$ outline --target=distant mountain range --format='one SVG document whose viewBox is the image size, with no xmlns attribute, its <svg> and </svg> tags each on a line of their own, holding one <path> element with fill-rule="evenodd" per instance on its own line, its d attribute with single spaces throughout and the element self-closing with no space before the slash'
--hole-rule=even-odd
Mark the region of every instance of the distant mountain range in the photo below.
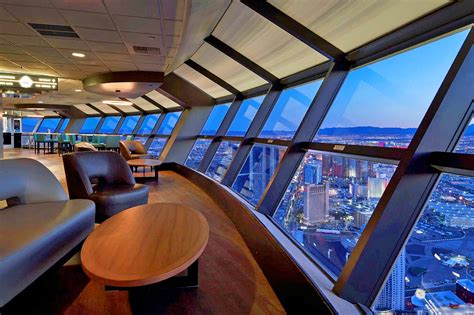
<svg viewBox="0 0 474 315">
<path fill-rule="evenodd" d="M 383 127 L 361 126 L 356 127 L 340 127 L 324 128 L 319 131 L 317 135 L 324 136 L 336 136 L 359 135 L 412 135 L 416 132 L 417 128 L 387 128 Z M 474 124 L 471 124 L 467 129 L 465 135 L 470 136 L 474 136 Z"/>
</svg>

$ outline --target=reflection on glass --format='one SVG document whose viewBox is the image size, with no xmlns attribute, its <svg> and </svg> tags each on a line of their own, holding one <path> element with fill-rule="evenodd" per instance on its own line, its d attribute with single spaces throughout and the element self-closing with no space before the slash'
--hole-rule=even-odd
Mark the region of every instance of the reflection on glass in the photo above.
<svg viewBox="0 0 474 315">
<path fill-rule="evenodd" d="M 50 133 L 54 132 L 61 119 L 59 118 L 45 118 L 41 123 L 37 131 L 38 132 L 46 132 Z"/>
<path fill-rule="evenodd" d="M 185 165 L 190 168 L 197 170 L 201 161 L 202 161 L 204 155 L 212 141 L 213 140 L 207 139 L 197 139 L 193 147 L 184 164 Z"/>
<path fill-rule="evenodd" d="M 101 118 L 99 117 L 89 117 L 88 119 L 87 117 L 83 125 L 80 130 L 80 133 L 89 134 L 93 134 Z"/>
<path fill-rule="evenodd" d="M 70 118 L 65 118 L 62 125 L 61 126 L 58 131 L 60 133 L 64 133 L 66 129 L 68 124 L 69 124 Z"/>
<path fill-rule="evenodd" d="M 443 174 L 432 194 L 404 249 L 403 249 L 373 307 L 377 311 L 385 310 L 412 311 L 422 314 L 472 314 L 474 309 L 474 197 L 474 178 L 448 174 Z"/>
<path fill-rule="evenodd" d="M 151 114 L 146 116 L 138 131 L 138 134 L 151 134 L 153 129 L 155 126 L 160 116 L 160 114 Z"/>
<path fill-rule="evenodd" d="M 216 105 L 212 110 L 200 134 L 203 135 L 214 135 L 217 131 L 223 120 L 230 106 L 230 103 L 225 103 L 227 104 Z"/>
<path fill-rule="evenodd" d="M 350 72 L 333 103 L 314 141 L 320 142 L 404 148 L 408 146 L 427 109 L 439 88 L 466 36 L 467 30 L 376 62 Z"/>
<path fill-rule="evenodd" d="M 228 136 L 236 136 L 243 137 L 247 131 L 261 104 L 265 96 L 265 95 L 254 97 L 255 98 L 246 99 L 242 102 L 237 112 L 235 117 L 226 134 Z"/>
<path fill-rule="evenodd" d="M 144 146 L 146 144 L 148 137 L 146 136 L 137 136 L 133 138 L 135 139 L 133 140 L 141 142 Z"/>
<path fill-rule="evenodd" d="M 22 122 L 22 132 L 33 132 L 35 127 L 39 121 L 41 119 L 37 117 L 23 117 L 21 118 Z"/>
<path fill-rule="evenodd" d="M 140 117 L 141 116 L 135 115 L 133 116 L 126 116 L 122 125 L 119 130 L 119 134 L 123 135 L 126 134 L 131 134 L 136 126 Z"/>
<path fill-rule="evenodd" d="M 458 144 L 454 152 L 458 153 L 473 154 L 474 154 L 474 118 L 472 118 Z"/>
<path fill-rule="evenodd" d="M 104 120 L 104 122 L 101 127 L 99 131 L 99 133 L 108 134 L 112 134 L 114 131 L 121 117 L 119 116 L 107 116 Z"/>
<path fill-rule="evenodd" d="M 305 156 L 290 184 L 273 218 L 286 231 L 313 257 L 334 274 L 338 276 L 349 257 L 397 166 L 324 154 L 310 150 Z"/>
<path fill-rule="evenodd" d="M 238 149 L 240 142 L 232 141 L 222 141 L 219 146 L 206 172 L 206 174 L 215 179 L 219 181 L 222 179 Z"/>
<path fill-rule="evenodd" d="M 168 139 L 167 137 L 155 137 L 152 142 L 149 149 L 148 150 L 148 154 L 150 154 L 154 156 L 156 159 L 161 153 L 161 152 L 166 144 Z"/>
<path fill-rule="evenodd" d="M 270 145 L 265 145 L 255 144 L 252 148 L 240 172 L 231 188 L 250 202 L 255 205 L 257 204 L 286 150 L 286 147 Z"/>
<path fill-rule="evenodd" d="M 259 137 L 264 138 L 292 139 L 304 116 L 322 83 L 322 80 L 318 80 L 301 85 L 285 89 L 279 97 L 259 136 Z"/>
<path fill-rule="evenodd" d="M 163 134 L 170 135 L 173 130 L 181 114 L 181 112 L 170 112 L 172 113 L 167 113 L 157 133 L 159 134 Z"/>
</svg>

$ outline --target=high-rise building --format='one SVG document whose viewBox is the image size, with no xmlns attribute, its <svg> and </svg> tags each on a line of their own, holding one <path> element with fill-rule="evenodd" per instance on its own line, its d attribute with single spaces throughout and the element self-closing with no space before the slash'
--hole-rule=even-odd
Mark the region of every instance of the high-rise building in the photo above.
<svg viewBox="0 0 474 315">
<path fill-rule="evenodd" d="M 306 185 L 304 188 L 304 219 L 305 223 L 309 225 L 313 225 L 317 223 L 325 221 L 329 212 L 329 186 L 327 182 L 319 185 L 314 184 Z"/>
<path fill-rule="evenodd" d="M 405 249 L 403 249 L 395 263 L 393 267 L 392 271 L 385 284 L 374 306 L 375 310 L 391 310 L 389 311 L 404 310 L 405 308 L 405 270 L 406 266 L 405 255 Z"/>
<path fill-rule="evenodd" d="M 322 177 L 322 168 L 320 164 L 306 164 L 304 167 L 304 183 L 307 184 L 317 184 L 321 183 Z"/>
<path fill-rule="evenodd" d="M 367 210 L 358 210 L 355 215 L 354 225 L 359 229 L 366 225 L 370 218 L 373 213 L 373 211 Z"/>
<path fill-rule="evenodd" d="M 389 181 L 385 178 L 369 178 L 368 181 L 368 197 L 371 198 L 380 198 L 382 195 Z"/>
</svg>

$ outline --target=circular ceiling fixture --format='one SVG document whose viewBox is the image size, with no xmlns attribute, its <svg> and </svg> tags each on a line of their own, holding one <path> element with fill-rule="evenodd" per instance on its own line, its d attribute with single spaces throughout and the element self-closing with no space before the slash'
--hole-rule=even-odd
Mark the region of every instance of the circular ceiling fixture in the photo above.
<svg viewBox="0 0 474 315">
<path fill-rule="evenodd" d="M 162 85 L 164 80 L 164 72 L 140 71 L 125 71 L 123 72 L 112 72 L 96 74 L 88 77 L 83 80 L 83 87 L 85 91 L 98 94 L 111 96 L 112 97 L 131 98 L 133 99 L 146 94 Z"/>
<path fill-rule="evenodd" d="M 81 53 L 74 52 L 73 51 L 72 56 L 80 58 L 84 58 L 85 56 L 85 54 Z"/>
<path fill-rule="evenodd" d="M 133 105 L 133 103 L 129 101 L 119 100 L 105 100 L 101 102 L 108 105 L 111 105 L 123 106 L 127 105 Z"/>
</svg>

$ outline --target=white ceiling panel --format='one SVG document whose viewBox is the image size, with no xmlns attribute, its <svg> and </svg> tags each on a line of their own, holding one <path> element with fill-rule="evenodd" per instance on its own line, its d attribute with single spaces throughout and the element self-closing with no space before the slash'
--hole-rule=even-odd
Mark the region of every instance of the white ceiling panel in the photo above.
<svg viewBox="0 0 474 315">
<path fill-rule="evenodd" d="M 213 33 L 218 38 L 251 60 L 276 76 L 281 78 L 327 61 L 327 58 L 283 30 L 240 2 L 233 2 L 221 21 Z"/>
<path fill-rule="evenodd" d="M 105 0 L 106 5 L 111 15 L 122 15 L 142 17 L 153 18 L 160 18 L 159 8 L 158 5 L 159 1 L 139 0 L 132 0 L 134 1 L 126 0 Z M 166 2 L 175 2 L 174 1 L 163 1 Z"/>
<path fill-rule="evenodd" d="M 406 1 L 350 1 L 328 0 L 300 0 L 296 1 L 278 0 L 269 0 L 269 2 L 337 47 L 346 52 L 356 48 L 404 25 L 450 2 L 446 0 Z"/>
<path fill-rule="evenodd" d="M 158 55 L 154 55 L 136 54 L 132 54 L 132 60 L 139 63 L 161 64 L 163 64 L 166 62 L 166 58 L 163 57 Z"/>
<path fill-rule="evenodd" d="M 174 73 L 196 86 L 214 98 L 218 98 L 224 96 L 230 95 L 231 93 L 201 74 L 185 64 L 176 69 Z"/>
<path fill-rule="evenodd" d="M 26 61 L 33 62 L 37 60 L 29 55 L 23 54 L 9 54 L 1 53 L 0 56 L 10 61 Z"/>
<path fill-rule="evenodd" d="M 159 109 L 159 108 L 141 97 L 134 99 L 127 99 L 132 102 L 143 110 L 148 111 L 160 110 Z"/>
<path fill-rule="evenodd" d="M 128 62 L 108 61 L 104 61 L 104 64 L 112 71 L 133 71 L 137 70 L 137 68 L 134 63 Z"/>
<path fill-rule="evenodd" d="M 65 25 L 66 22 L 62 16 L 55 9 L 49 8 L 44 8 L 25 6 L 19 6 L 7 5 L 3 7 L 13 16 L 19 20 L 25 23 L 35 23 L 50 24 Z"/>
<path fill-rule="evenodd" d="M 7 10 L 2 7 L 0 7 L 0 20 L 7 21 L 16 21 L 16 20 Z"/>
<path fill-rule="evenodd" d="M 75 11 L 61 10 L 61 12 L 70 24 L 72 26 L 84 27 L 102 29 L 115 30 L 115 27 L 109 15 L 105 14 L 87 12 Z"/>
<path fill-rule="evenodd" d="M 161 36 L 155 35 L 126 32 L 121 32 L 123 39 L 127 44 L 132 45 L 148 47 L 153 47 L 162 48 L 162 43 Z"/>
<path fill-rule="evenodd" d="M 129 54 L 108 53 L 103 53 L 99 52 L 95 54 L 101 59 L 105 61 L 110 61 L 127 62 L 131 62 L 132 60 Z"/>
<path fill-rule="evenodd" d="M 0 34 L 24 35 L 36 35 L 36 33 L 31 29 L 23 24 L 19 22 L 0 21 Z"/>
<path fill-rule="evenodd" d="M 57 57 L 61 57 L 61 54 L 55 49 L 51 47 L 33 46 L 32 46 L 25 45 L 20 48 L 34 55 L 35 56 L 45 55 L 50 57 L 53 56 Z"/>
<path fill-rule="evenodd" d="M 120 110 L 126 113 L 138 113 L 139 111 L 137 109 L 130 105 L 119 105 L 121 106 L 117 106 Z"/>
<path fill-rule="evenodd" d="M 0 44 L 0 53 L 4 53 L 19 54 L 24 54 L 25 52 L 19 48 L 17 47 L 6 44 L 2 44 L 1 46 Z"/>
<path fill-rule="evenodd" d="M 179 36 L 180 35 L 182 31 L 183 23 L 182 21 L 178 21 L 166 20 L 164 21 L 165 33 L 167 35 Z"/>
<path fill-rule="evenodd" d="M 156 91 L 152 91 L 146 94 L 146 95 L 162 106 L 166 108 L 171 108 L 180 107 L 180 105 L 175 102 L 162 94 Z"/>
<path fill-rule="evenodd" d="M 113 43 L 122 43 L 122 39 L 117 31 L 105 30 L 86 28 L 79 27 L 75 27 L 75 30 L 79 36 L 83 39 L 93 41 L 99 41 Z"/>
<path fill-rule="evenodd" d="M 80 50 L 87 49 L 87 45 L 83 40 L 79 39 L 75 39 L 71 38 L 72 39 L 54 38 L 48 38 L 47 40 L 54 48 L 75 49 Z"/>
<path fill-rule="evenodd" d="M 148 34 L 161 34 L 161 24 L 159 19 L 142 18 L 138 17 L 122 16 L 112 16 L 120 31 L 141 33 Z"/>
<path fill-rule="evenodd" d="M 162 15 L 164 19 L 173 20 L 183 20 L 184 18 L 186 1 L 184 0 L 176 0 L 172 1 L 161 1 L 162 5 Z"/>
<path fill-rule="evenodd" d="M 19 45 L 19 46 L 23 45 L 42 46 L 48 46 L 48 43 L 42 39 L 38 36 L 28 36 L 8 35 L 0 35 L 0 39 L 1 38 L 9 42 L 15 43 L 15 45 Z"/>
<path fill-rule="evenodd" d="M 75 0 L 77 1 L 71 0 L 50 0 L 54 7 L 60 9 L 64 9 L 81 11 L 85 11 L 101 13 L 107 13 L 107 11 L 101 0 Z"/>
<path fill-rule="evenodd" d="M 127 53 L 128 51 L 125 45 L 123 44 L 111 43 L 101 42 L 87 41 L 88 44 L 91 49 L 97 52 L 101 52 L 120 53 Z"/>
<path fill-rule="evenodd" d="M 135 64 L 140 71 L 163 71 L 166 69 L 166 65 L 162 64 L 157 64 L 143 63 L 139 63 L 135 62 Z"/>
<path fill-rule="evenodd" d="M 200 48 L 192 58 L 192 60 L 196 62 L 240 91 L 244 91 L 267 83 L 266 81 L 255 74 L 232 59 L 206 43 Z"/>
<path fill-rule="evenodd" d="M 50 4 L 49 0 L 0 0 L 0 3 L 5 4 L 11 4 L 29 6 L 47 7 L 51 7 L 51 2 Z"/>
</svg>

